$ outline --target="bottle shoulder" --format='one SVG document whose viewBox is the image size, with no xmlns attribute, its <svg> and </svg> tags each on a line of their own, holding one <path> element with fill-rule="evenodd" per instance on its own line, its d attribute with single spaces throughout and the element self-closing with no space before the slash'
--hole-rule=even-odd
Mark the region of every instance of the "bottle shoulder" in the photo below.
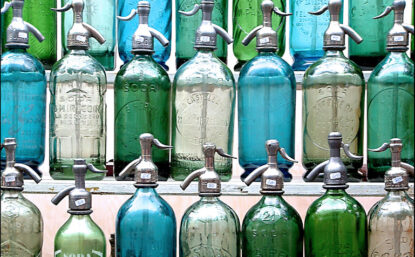
<svg viewBox="0 0 415 257">
<path fill-rule="evenodd" d="M 234 219 L 235 223 L 239 225 L 239 219 L 234 210 L 230 206 L 219 200 L 214 202 L 208 202 L 208 203 L 200 201 L 196 202 L 189 207 L 186 211 L 183 217 L 182 222 L 187 219 L 188 220 L 207 220 L 205 221 L 213 220 L 211 221 L 218 220 L 228 220 L 229 218 Z"/>
<path fill-rule="evenodd" d="M 392 56 L 388 55 L 376 66 L 372 72 L 367 85 L 378 82 L 382 82 L 389 79 L 388 78 L 395 81 L 398 76 L 400 81 L 404 80 L 405 81 L 414 81 L 414 64 L 411 59 L 407 58 L 403 56 Z"/>
<path fill-rule="evenodd" d="M 295 83 L 295 77 L 294 72 L 291 67 L 287 62 L 277 55 L 267 56 L 262 56 L 258 55 L 252 59 L 245 64 L 242 68 L 239 75 L 239 82 L 245 78 L 254 77 L 264 77 L 264 78 L 272 76 L 281 76 L 285 77 Z"/>
<path fill-rule="evenodd" d="M 78 234 L 83 234 L 86 238 L 89 237 L 102 238 L 106 239 L 102 230 L 95 222 L 92 218 L 88 217 L 81 217 L 87 215 L 71 215 L 65 223 L 61 226 L 56 234 L 56 238 L 59 236 L 64 237 L 66 236 L 71 237 Z"/>
<path fill-rule="evenodd" d="M 410 197 L 406 195 L 405 197 L 399 198 L 390 198 L 386 196 L 376 203 L 369 211 L 368 215 L 370 219 L 377 218 L 381 218 L 402 217 L 405 215 L 413 216 L 414 210 L 414 201 Z"/>
<path fill-rule="evenodd" d="M 61 59 L 52 66 L 51 73 L 51 80 L 59 76 L 67 77 L 68 75 L 72 75 L 78 78 L 78 74 L 88 74 L 96 76 L 101 78 L 104 80 L 100 83 L 106 83 L 106 75 L 104 67 L 95 59 L 88 54 L 82 55 L 76 55 L 68 53 Z"/>
<path fill-rule="evenodd" d="M 43 66 L 40 61 L 30 54 L 26 52 L 23 53 L 19 52 L 4 52 L 1 57 L 1 70 L 2 76 L 4 73 L 23 72 L 33 72 L 42 74 L 44 76 L 44 80 L 46 81 L 45 70 Z"/>
<path fill-rule="evenodd" d="M 10 198 L 6 197 L 3 193 L 1 200 L 1 210 L 2 216 L 4 215 L 8 215 L 8 213 L 19 212 L 21 216 L 22 215 L 27 216 L 39 216 L 41 219 L 41 213 L 37 206 L 32 202 L 26 198 L 22 195 L 17 198 Z"/>
</svg>

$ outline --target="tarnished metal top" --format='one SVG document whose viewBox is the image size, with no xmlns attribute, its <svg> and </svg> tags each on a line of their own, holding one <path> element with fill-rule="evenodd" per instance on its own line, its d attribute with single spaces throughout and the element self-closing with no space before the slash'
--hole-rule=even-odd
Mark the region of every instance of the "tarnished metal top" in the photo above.
<svg viewBox="0 0 415 257">
<path fill-rule="evenodd" d="M 369 151 L 376 152 L 381 152 L 385 151 L 389 148 L 391 152 L 391 168 L 385 174 L 385 190 L 389 191 L 394 190 L 409 190 L 408 180 L 409 182 L 408 173 L 412 176 L 414 176 L 414 168 L 412 165 L 402 162 L 401 161 L 401 153 L 403 146 L 401 139 L 397 138 L 390 139 L 390 143 L 385 143 L 380 147 L 376 149 L 368 149 Z"/>
<path fill-rule="evenodd" d="M 274 13 L 281 16 L 288 16 L 292 14 L 282 12 L 282 11 L 277 8 L 271 0 L 264 0 L 261 5 L 263 16 L 263 24 L 255 28 L 244 38 L 242 42 L 245 46 L 249 44 L 252 39 L 256 37 L 257 38 L 256 43 L 256 47 L 258 51 L 277 51 L 278 45 L 277 32 L 272 29 L 272 14 Z"/>
<path fill-rule="evenodd" d="M 340 24 L 340 14 L 342 7 L 342 0 L 329 0 L 329 3 L 318 11 L 314 12 L 309 12 L 310 14 L 315 15 L 319 15 L 323 14 L 327 9 L 330 13 L 330 21 L 329 26 L 324 35 L 324 43 L 323 50 L 345 50 L 345 34 L 348 34 L 355 42 L 359 44 L 363 41 L 359 34 L 350 27 L 342 24 Z"/>
<path fill-rule="evenodd" d="M 83 215 L 92 213 L 91 206 L 91 193 L 86 190 L 85 185 L 85 176 L 88 170 L 89 170 L 95 173 L 105 173 L 107 170 L 99 170 L 91 164 L 87 164 L 84 159 L 74 159 L 73 171 L 75 178 L 75 186 L 70 186 L 64 189 L 57 194 L 52 198 L 51 202 L 56 205 L 66 196 L 69 195 L 69 208 L 68 213 L 78 215 Z"/>
<path fill-rule="evenodd" d="M 15 153 L 17 145 L 15 138 L 5 138 L 3 143 L 1 145 L 1 149 L 5 148 L 6 154 L 6 165 L 4 169 L 1 174 L 1 189 L 6 190 L 16 190 L 20 191 L 23 190 L 24 181 L 23 172 L 27 173 L 36 183 L 39 183 L 41 180 L 40 176 L 31 168 L 29 166 L 15 162 Z"/>
<path fill-rule="evenodd" d="M 212 50 L 216 49 L 216 45 L 217 33 L 229 44 L 233 42 L 233 40 L 229 34 L 223 29 L 217 25 L 212 23 L 212 13 L 214 6 L 214 1 L 210 0 L 202 0 L 200 5 L 195 3 L 193 10 L 189 11 L 190 12 L 179 11 L 179 13 L 187 16 L 191 16 L 195 14 L 200 10 L 202 10 L 202 21 L 199 27 L 197 28 L 196 33 L 195 48 L 198 49 L 212 49 Z"/>
<path fill-rule="evenodd" d="M 152 53 L 155 51 L 153 50 L 154 36 L 165 48 L 170 42 L 158 31 L 150 27 L 149 28 L 148 19 L 150 11 L 150 3 L 146 1 L 139 1 L 136 9 L 132 9 L 129 15 L 125 17 L 117 16 L 118 19 L 125 21 L 131 20 L 135 15 L 139 15 L 139 23 L 138 27 L 133 36 L 132 41 L 132 53 L 137 53 L 141 52 L 148 53 Z"/>
<path fill-rule="evenodd" d="M 394 11 L 394 24 L 392 28 L 389 32 L 387 38 L 387 51 L 400 51 L 404 52 L 407 51 L 409 42 L 409 33 L 414 34 L 414 27 L 411 25 L 404 24 L 404 12 L 406 5 L 406 0 L 395 0 L 392 5 L 387 7 L 383 13 L 378 16 L 374 17 L 374 19 L 377 19 L 385 17 L 393 11 Z"/>
<path fill-rule="evenodd" d="M 203 152 L 205 156 L 205 167 L 194 171 L 190 174 L 185 179 L 180 186 L 184 190 L 189 186 L 192 181 L 198 178 L 199 182 L 198 186 L 199 196 L 219 196 L 221 193 L 221 182 L 219 176 L 214 169 L 214 159 L 215 153 L 218 153 L 220 156 L 228 158 L 236 158 L 224 152 L 223 148 L 218 148 L 213 144 L 209 143 L 205 143 L 202 147 Z"/>
<path fill-rule="evenodd" d="M 297 162 L 297 161 L 288 156 L 284 148 L 281 148 L 278 140 L 268 140 L 265 144 L 268 156 L 268 163 L 254 170 L 244 181 L 245 184 L 250 185 L 257 177 L 261 176 L 261 194 L 283 194 L 283 174 L 278 168 L 277 156 L 279 152 L 282 157 L 288 161 L 293 162 Z"/>
<path fill-rule="evenodd" d="M 136 187 L 156 187 L 158 178 L 158 170 L 157 166 L 153 163 L 152 156 L 152 145 L 154 145 L 160 149 L 167 150 L 172 148 L 172 146 L 165 145 L 161 143 L 158 139 L 155 139 L 153 135 L 149 133 L 145 133 L 140 135 L 141 154 L 142 154 L 139 158 L 131 162 L 123 169 L 119 175 L 121 179 L 122 178 L 127 177 L 133 170 L 135 174 Z"/>
<path fill-rule="evenodd" d="M 104 37 L 93 27 L 83 22 L 83 18 L 84 0 L 72 0 L 72 2 L 67 3 L 64 7 L 60 8 L 52 8 L 53 11 L 60 12 L 65 12 L 71 9 L 73 10 L 73 24 L 67 35 L 67 43 L 68 49 L 85 49 L 85 50 L 89 49 L 89 38 L 92 37 L 96 39 L 102 45 L 105 41 Z"/>
<path fill-rule="evenodd" d="M 44 40 L 44 37 L 39 30 L 29 23 L 24 21 L 22 17 L 22 13 L 24 4 L 24 0 L 13 0 L 10 2 L 5 2 L 1 10 L 1 14 L 4 14 L 11 6 L 13 10 L 13 17 L 11 22 L 7 29 L 6 43 L 5 48 L 29 48 L 29 43 L 28 45 L 29 37 L 29 32 L 33 34 L 40 43 Z M 31 11 L 36 11 L 35 9 Z"/>
</svg>

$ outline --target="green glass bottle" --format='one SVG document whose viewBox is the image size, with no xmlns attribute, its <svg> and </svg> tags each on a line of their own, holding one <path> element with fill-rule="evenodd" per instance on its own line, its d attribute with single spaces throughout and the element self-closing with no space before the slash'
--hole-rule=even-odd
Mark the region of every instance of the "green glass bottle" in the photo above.
<svg viewBox="0 0 415 257">
<path fill-rule="evenodd" d="M 167 72 L 152 58 L 154 37 L 160 41 L 163 46 L 167 46 L 169 42 L 162 34 L 148 26 L 148 17 L 150 10 L 150 6 L 145 2 L 140 2 L 133 15 L 118 19 L 127 20 L 131 19 L 138 13 L 140 21 L 138 27 L 132 38 L 132 52 L 134 55 L 133 59 L 122 67 L 116 76 L 114 86 L 115 129 L 114 134 L 114 172 L 116 179 L 119 179 L 119 174 L 131 161 L 135 160 L 137 155 L 141 155 L 141 151 L 139 147 L 140 141 L 138 135 L 145 133 L 151 133 L 163 142 L 169 142 L 169 136 L 170 94 L 171 84 Z M 169 152 L 156 149 L 153 155 L 153 161 L 159 169 L 159 180 L 167 180 L 169 173 Z M 133 179 L 133 174 L 127 178 Z"/>
<path fill-rule="evenodd" d="M 360 257 L 367 256 L 367 221 L 365 211 L 361 204 L 348 194 L 345 190 L 348 187 L 347 182 L 347 170 L 340 157 L 340 148 L 344 145 L 342 142 L 342 135 L 338 132 L 331 132 L 328 137 L 330 152 L 330 159 L 320 164 L 305 177 L 305 181 L 311 181 L 315 179 L 320 172 L 324 171 L 324 184 L 323 186 L 326 190 L 325 194 L 313 202 L 309 208 L 306 215 L 304 228 L 305 248 L 305 257 L 337 257 L 341 256 L 348 257 Z"/>
<path fill-rule="evenodd" d="M 235 0 L 233 3 L 233 38 L 234 36 L 233 50 L 234 54 L 238 61 L 234 69 L 239 71 L 243 65 L 243 64 L 255 57 L 257 55 L 256 44 L 256 39 L 254 39 L 246 46 L 242 45 L 242 40 L 255 28 L 256 24 L 261 24 L 262 20 L 262 15 L 261 6 L 262 0 Z M 272 28 L 277 31 L 278 46 L 277 55 L 282 56 L 285 50 L 285 21 L 284 16 L 277 15 L 276 17 L 272 19 Z M 273 0 L 274 6 L 285 13 L 286 7 L 286 0 Z"/>
<path fill-rule="evenodd" d="M 80 256 L 95 256 L 106 257 L 106 240 L 103 232 L 93 220 L 90 216 L 92 212 L 91 207 L 91 193 L 85 189 L 85 176 L 88 170 L 95 173 L 105 173 L 106 171 L 97 170 L 92 164 L 86 164 L 86 161 L 82 159 L 75 159 L 73 166 L 73 172 L 75 176 L 75 186 L 71 186 L 64 189 L 57 194 L 52 199 L 52 203 L 56 205 L 66 196 L 69 195 L 69 208 L 68 212 L 70 215 L 69 219 L 60 227 L 55 236 L 54 245 L 54 257 Z"/>
<path fill-rule="evenodd" d="M 57 59 L 57 20 L 56 13 L 50 10 L 56 7 L 56 0 L 24 0 L 23 19 L 35 27 L 44 35 L 45 39 L 43 42 L 39 42 L 32 34 L 29 34 L 29 42 L 30 48 L 27 49 L 27 52 L 39 60 L 44 65 L 45 69 L 50 69 Z M 12 12 L 5 13 L 4 24 L 2 20 L 2 27 L 7 28 L 13 17 Z M 3 41 L 2 43 L 3 49 L 6 42 L 6 30 L 4 30 L 2 37 Z M 5 0 L 10 2 L 13 0 Z"/>
<path fill-rule="evenodd" d="M 244 181 L 249 186 L 256 178 L 261 177 L 261 193 L 263 196 L 259 202 L 248 211 L 244 219 L 242 227 L 242 256 L 246 257 L 255 256 L 278 256 L 303 257 L 303 230 L 301 218 L 297 211 L 283 199 L 283 174 L 278 168 L 277 157 L 278 151 L 285 160 L 292 162 L 297 162 L 286 154 L 284 148 L 281 148 L 277 140 L 268 140 L 265 145 L 268 155 L 268 164 L 255 169 Z"/>
</svg>

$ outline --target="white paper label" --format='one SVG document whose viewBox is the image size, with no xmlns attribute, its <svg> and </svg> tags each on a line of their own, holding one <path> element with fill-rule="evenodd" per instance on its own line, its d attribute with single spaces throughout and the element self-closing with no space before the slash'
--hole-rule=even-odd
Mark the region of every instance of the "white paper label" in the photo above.
<svg viewBox="0 0 415 257">
<path fill-rule="evenodd" d="M 341 36 L 336 35 L 332 35 L 331 38 L 331 40 L 336 41 L 341 41 Z"/>
<path fill-rule="evenodd" d="M 265 185 L 276 186 L 276 180 L 268 179 L 267 179 L 265 183 L 267 184 Z"/>
<path fill-rule="evenodd" d="M 396 42 L 403 42 L 404 40 L 404 36 L 394 36 L 393 40 Z"/>
<path fill-rule="evenodd" d="M 341 178 L 341 174 L 337 172 L 338 173 L 331 173 L 330 175 L 330 179 L 337 179 Z"/>
<path fill-rule="evenodd" d="M 392 179 L 393 184 L 395 184 L 399 183 L 403 181 L 403 178 L 400 176 L 396 177 Z"/>
<path fill-rule="evenodd" d="M 13 176 L 6 176 L 5 178 L 5 182 L 14 182 L 15 181 L 15 177 Z"/>
<path fill-rule="evenodd" d="M 210 37 L 208 36 L 201 36 L 200 39 L 201 42 L 210 42 Z"/>
<path fill-rule="evenodd" d="M 137 36 L 137 41 L 141 43 L 144 42 L 144 38 L 140 36 L 138 38 Z"/>
<path fill-rule="evenodd" d="M 84 42 L 86 41 L 86 37 L 85 36 L 77 35 L 76 38 L 77 41 Z"/>
<path fill-rule="evenodd" d="M 75 203 L 76 206 L 80 206 L 85 204 L 85 199 L 78 199 L 80 200 L 76 200 Z"/>
<path fill-rule="evenodd" d="M 269 37 L 264 37 L 266 38 L 261 38 L 260 41 L 260 43 L 269 43 L 270 42 Z"/>
<path fill-rule="evenodd" d="M 18 35 L 19 38 L 22 38 L 26 39 L 28 37 L 27 33 L 23 32 L 19 32 Z"/>
<path fill-rule="evenodd" d="M 140 175 L 141 179 L 151 179 L 151 173 L 143 173 Z"/>
<path fill-rule="evenodd" d="M 215 183 L 207 183 L 207 188 L 210 189 L 216 189 L 217 188 L 217 184 Z"/>
</svg>

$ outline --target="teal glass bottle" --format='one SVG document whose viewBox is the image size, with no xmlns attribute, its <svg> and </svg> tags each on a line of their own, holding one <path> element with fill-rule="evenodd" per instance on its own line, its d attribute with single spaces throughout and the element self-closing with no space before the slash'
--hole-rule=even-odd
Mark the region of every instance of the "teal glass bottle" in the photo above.
<svg viewBox="0 0 415 257">
<path fill-rule="evenodd" d="M 318 16 L 329 9 L 331 19 L 330 24 L 324 35 L 324 47 L 325 53 L 323 57 L 308 68 L 304 74 L 303 85 L 303 164 L 308 172 L 329 157 L 329 150 L 326 144 L 326 136 L 331 131 L 342 132 L 345 142 L 350 145 L 350 151 L 362 156 L 363 146 L 363 123 L 365 82 L 362 71 L 354 62 L 346 58 L 342 52 L 345 48 L 345 33 L 358 43 L 363 39 L 351 28 L 339 23 L 339 16 L 342 5 L 342 0 L 330 0 L 328 5 L 313 14 Z M 342 153 L 342 160 L 346 167 L 351 180 L 360 181 L 361 177 L 357 172 L 361 165 L 361 161 L 349 160 Z M 321 175 L 317 180 L 322 181 Z"/>
<path fill-rule="evenodd" d="M 401 138 L 405 143 L 401 156 L 402 160 L 412 165 L 414 164 L 414 63 L 410 59 L 406 53 L 408 49 L 409 39 L 409 31 L 413 30 L 413 26 L 403 24 L 405 1 L 401 0 L 395 0 L 392 8 L 395 13 L 394 24 L 387 37 L 387 48 L 388 53 L 384 60 L 378 64 L 371 74 L 367 87 L 367 140 L 368 148 L 375 148 L 391 138 Z M 369 178 L 373 181 L 383 181 L 383 177 L 386 170 L 390 169 L 390 159 L 387 153 L 378 153 L 368 152 L 368 172 Z M 389 10 L 376 18 L 381 18 L 391 12 Z"/>
<path fill-rule="evenodd" d="M 235 82 L 233 75 L 229 68 L 217 58 L 213 51 L 216 47 L 217 34 L 223 37 L 227 43 L 233 42 L 227 32 L 211 22 L 213 7 L 215 3 L 211 0 L 204 0 L 201 5 L 197 5 L 191 12 L 182 14 L 189 15 L 195 14 L 200 8 L 202 12 L 202 22 L 196 33 L 196 40 L 195 47 L 197 51 L 193 58 L 181 66 L 175 75 L 173 86 L 172 109 L 172 143 L 173 147 L 171 159 L 171 173 L 174 180 L 182 180 L 194 170 L 203 167 L 203 154 L 201 150 L 202 146 L 205 142 L 214 142 L 223 146 L 226 153 L 232 153 Z M 218 173 L 224 181 L 230 180 L 232 171 L 232 161 L 221 158 L 215 164 Z"/>
<path fill-rule="evenodd" d="M 268 155 L 268 163 L 258 168 L 249 175 L 244 181 L 248 186 L 257 178 L 261 177 L 261 194 L 263 195 L 260 201 L 249 210 L 245 216 L 242 227 L 242 256 L 284 256 L 303 257 L 303 228 L 301 218 L 297 211 L 288 203 L 283 198 L 283 173 L 279 170 L 277 158 L 278 153 L 288 161 L 295 161 L 287 155 L 285 149 L 280 147 L 280 143 L 276 140 L 268 140 L 265 144 Z"/>
<path fill-rule="evenodd" d="M 258 167 L 263 165 L 267 162 L 264 148 L 261 143 L 270 138 L 278 137 L 283 145 L 285 145 L 288 155 L 294 155 L 295 100 L 296 83 L 294 73 L 289 65 L 281 58 L 276 53 L 278 46 L 278 36 L 271 26 L 272 12 L 284 16 L 288 15 L 278 9 L 271 0 L 264 0 L 261 5 L 263 16 L 263 26 L 253 29 L 241 43 L 249 46 L 250 41 L 256 38 L 256 47 L 258 52 L 257 56 L 245 64 L 239 75 L 238 86 L 239 162 L 245 171 L 242 175 L 243 179 L 251 172 Z M 290 180 L 291 176 L 288 170 L 293 164 L 279 157 L 279 167 L 284 174 L 286 180 Z"/>
<path fill-rule="evenodd" d="M 69 52 L 53 66 L 50 76 L 50 120 L 49 146 L 50 174 L 53 179 L 73 179 L 72 165 L 75 158 L 83 158 L 100 169 L 105 169 L 106 153 L 106 107 L 105 103 L 106 83 L 106 76 L 104 67 L 87 52 L 89 45 L 89 38 L 93 37 L 102 44 L 105 40 L 100 33 L 88 24 L 82 22 L 82 13 L 84 4 L 83 0 L 75 0 L 61 9 L 55 9 L 55 11 L 66 11 L 72 8 L 75 13 L 74 27 L 68 32 L 68 46 Z M 88 172 L 85 179 L 103 180 L 104 174 L 95 174 Z"/>
<path fill-rule="evenodd" d="M 64 189 L 54 196 L 51 200 L 53 204 L 58 205 L 61 200 L 67 196 L 69 196 L 69 207 L 68 212 L 70 215 L 69 219 L 60 227 L 55 236 L 54 243 L 54 256 L 58 257 L 75 256 L 106 256 L 106 240 L 103 232 L 90 216 L 93 211 L 91 210 L 92 202 L 92 197 L 90 192 L 85 189 L 85 176 L 88 170 L 94 173 L 104 173 L 107 171 L 98 170 L 91 164 L 87 164 L 85 160 L 81 159 L 75 159 L 73 166 L 73 172 L 75 176 L 75 186 L 70 186 Z"/>
<path fill-rule="evenodd" d="M 124 65 L 117 74 L 114 85 L 114 111 L 115 115 L 114 148 L 114 173 L 117 180 L 121 171 L 127 164 L 134 160 L 138 152 L 139 156 L 142 152 L 137 147 L 139 140 L 136 136 L 145 133 L 151 133 L 164 142 L 168 142 L 169 138 L 170 93 L 171 86 L 169 77 L 167 73 L 152 57 L 154 36 L 165 46 L 170 42 L 163 35 L 152 28 L 148 27 L 148 16 L 150 11 L 150 7 L 148 3 L 140 1 L 137 9 L 134 13 L 139 15 L 140 23 L 132 38 L 132 51 L 134 55 L 133 59 Z M 167 180 L 169 173 L 169 151 L 164 151 L 156 150 L 153 155 L 154 161 L 159 168 L 159 174 L 160 180 Z M 131 19 L 135 16 L 130 16 L 121 19 Z M 133 179 L 132 175 L 129 179 Z"/>
<path fill-rule="evenodd" d="M 324 169 L 324 183 L 323 187 L 326 191 L 323 196 L 314 201 L 307 211 L 304 228 L 305 248 L 305 256 L 309 257 L 336 256 L 367 256 L 367 219 L 365 211 L 359 202 L 352 197 L 345 191 L 347 187 L 347 169 L 343 163 L 340 156 L 340 149 L 343 145 L 342 140 L 342 135 L 338 132 L 333 132 L 329 134 L 328 140 L 330 151 L 330 159 L 320 164 L 304 178 L 308 181 L 313 181 Z"/>
<path fill-rule="evenodd" d="M 164 145 L 151 134 L 145 133 L 140 135 L 141 153 L 142 153 L 140 158 L 132 162 L 122 171 L 121 175 L 124 176 L 134 171 L 135 181 L 134 185 L 137 189 L 134 195 L 123 204 L 118 212 L 116 222 L 116 242 L 117 256 L 122 257 L 151 257 L 155 256 L 176 257 L 176 220 L 173 210 L 170 206 L 156 191 L 157 184 L 158 168 L 153 162 L 152 157 L 152 144 L 163 150 L 171 149 L 170 146 Z M 136 233 L 138 228 L 141 233 Z"/>
<path fill-rule="evenodd" d="M 91 40 L 89 42 L 90 46 L 89 50 L 89 54 L 103 65 L 106 70 L 114 70 L 115 66 L 114 55 L 114 50 L 116 41 L 115 30 L 115 24 L 116 20 L 115 16 L 116 12 L 115 8 L 116 4 L 116 0 L 101 0 L 99 1 L 87 1 L 84 7 L 83 15 L 83 19 L 86 23 L 91 25 L 99 31 L 106 40 L 104 43 L 98 42 Z M 62 46 L 64 50 L 64 55 L 71 51 L 67 38 L 68 33 L 72 28 L 73 20 L 74 20 L 72 12 L 66 12 L 62 14 Z M 69 6 L 73 0 L 61 0 L 63 6 Z"/>
<path fill-rule="evenodd" d="M 239 71 L 243 65 L 257 55 L 255 44 L 257 39 L 253 39 L 249 44 L 245 45 L 243 43 L 243 39 L 247 36 L 249 32 L 255 28 L 256 24 L 260 23 L 262 15 L 261 6 L 262 0 L 237 0 L 233 2 L 233 38 L 234 36 L 233 51 L 238 62 L 234 69 Z M 283 56 L 285 49 L 285 23 L 286 21 L 283 16 L 276 16 L 270 25 L 277 34 L 278 44 L 279 47 L 276 51 L 279 56 Z M 284 12 L 286 8 L 286 0 L 272 0 L 274 6 Z"/>
<path fill-rule="evenodd" d="M 181 189 L 185 190 L 193 180 L 198 179 L 198 185 L 200 200 L 191 205 L 185 212 L 182 218 L 179 236 L 179 248 L 180 257 L 197 256 L 225 256 L 240 257 L 240 222 L 234 210 L 219 199 L 221 192 L 221 184 L 219 176 L 215 171 L 215 166 L 214 155 L 216 153 L 225 158 L 233 158 L 222 150 L 224 149 L 218 148 L 213 144 L 205 143 L 202 148 L 205 158 L 205 167 L 194 171 L 189 175 L 181 185 Z"/>
</svg>

